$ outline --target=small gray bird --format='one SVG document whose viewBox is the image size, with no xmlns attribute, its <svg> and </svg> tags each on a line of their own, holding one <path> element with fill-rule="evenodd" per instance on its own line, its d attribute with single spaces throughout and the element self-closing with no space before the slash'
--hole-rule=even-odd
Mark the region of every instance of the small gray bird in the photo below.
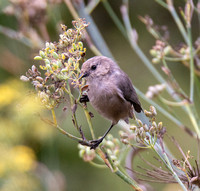
<svg viewBox="0 0 200 191">
<path fill-rule="evenodd" d="M 112 121 L 112 123 L 110 127 L 103 136 L 99 139 L 91 141 L 91 149 L 95 149 L 103 140 L 112 128 L 118 121 L 122 119 L 128 123 L 128 118 L 133 118 L 133 108 L 138 113 L 143 111 L 139 100 L 135 90 L 127 74 L 121 70 L 119 66 L 111 59 L 107 57 L 103 56 L 96 56 L 83 63 L 81 70 L 82 78 L 85 77 L 86 79 L 86 84 L 88 85 L 87 96 L 83 96 L 80 100 L 80 102 L 86 102 L 90 101 L 93 107 L 103 116 L 108 119 Z"/>
</svg>

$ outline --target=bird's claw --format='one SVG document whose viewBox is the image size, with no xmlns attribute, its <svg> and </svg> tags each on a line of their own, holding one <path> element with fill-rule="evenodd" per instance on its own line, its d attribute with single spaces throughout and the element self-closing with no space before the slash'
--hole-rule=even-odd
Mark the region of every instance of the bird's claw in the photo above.
<svg viewBox="0 0 200 191">
<path fill-rule="evenodd" d="M 80 103 L 84 103 L 89 102 L 89 99 L 87 95 L 82 95 L 80 99 Z"/>
<path fill-rule="evenodd" d="M 103 139 L 101 138 L 99 139 L 90 141 L 90 149 L 94 149 L 95 150 L 99 145 L 101 143 Z"/>
<path fill-rule="evenodd" d="M 101 137 L 100 139 L 88 141 L 86 140 L 79 141 L 80 144 L 83 145 L 90 147 L 90 149 L 94 149 L 95 150 L 103 140 Z"/>
</svg>

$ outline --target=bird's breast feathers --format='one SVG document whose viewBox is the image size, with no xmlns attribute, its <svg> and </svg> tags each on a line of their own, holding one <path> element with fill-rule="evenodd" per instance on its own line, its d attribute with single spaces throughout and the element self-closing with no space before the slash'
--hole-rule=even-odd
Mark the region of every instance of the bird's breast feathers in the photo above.
<svg viewBox="0 0 200 191">
<path fill-rule="evenodd" d="M 131 108 L 131 104 L 125 100 L 122 94 L 121 90 L 119 90 L 116 86 L 112 84 L 112 86 L 108 83 L 110 82 L 105 82 L 104 84 L 96 86 L 97 87 L 89 86 L 88 96 L 91 103 L 96 110 L 105 117 L 117 123 L 118 120 L 125 118 L 129 116 L 129 112 Z M 95 94 L 94 92 L 95 90 Z"/>
</svg>

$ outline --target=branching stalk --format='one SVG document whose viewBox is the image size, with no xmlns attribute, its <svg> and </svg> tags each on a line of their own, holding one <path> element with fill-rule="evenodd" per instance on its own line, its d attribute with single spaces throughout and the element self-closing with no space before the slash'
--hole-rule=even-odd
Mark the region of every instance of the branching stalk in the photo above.
<svg viewBox="0 0 200 191">
<path fill-rule="evenodd" d="M 131 185 L 132 188 L 136 191 L 143 191 L 139 186 L 136 181 L 135 181 L 126 175 L 115 165 L 113 161 L 110 157 L 111 156 L 107 155 L 106 149 L 102 148 L 102 150 L 105 156 L 107 156 L 108 161 L 112 168 L 112 171 L 123 180 L 130 185 Z"/>
</svg>

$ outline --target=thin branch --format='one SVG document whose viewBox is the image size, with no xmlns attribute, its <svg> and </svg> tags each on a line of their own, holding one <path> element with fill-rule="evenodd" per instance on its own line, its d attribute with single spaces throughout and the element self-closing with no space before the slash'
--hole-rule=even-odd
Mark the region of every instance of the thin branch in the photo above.
<svg viewBox="0 0 200 191">
<path fill-rule="evenodd" d="M 100 0 L 91 0 L 87 5 L 85 8 L 85 11 L 89 14 L 91 14 L 100 2 Z"/>
<path fill-rule="evenodd" d="M 18 41 L 22 43 L 28 47 L 31 48 L 33 47 L 33 44 L 32 44 L 30 39 L 26 37 L 21 33 L 6 27 L 0 25 L 0 33 L 1 33 L 6 36 L 10 38 Z"/>
<path fill-rule="evenodd" d="M 128 37 L 125 29 L 123 25 L 116 14 L 115 13 L 107 0 L 103 0 L 102 2 L 106 10 L 110 16 L 117 27 L 122 34 L 127 40 L 128 38 Z"/>
<path fill-rule="evenodd" d="M 84 2 L 83 0 L 78 1 L 80 2 L 73 1 L 73 3 L 76 8 L 79 15 L 79 17 L 85 18 L 90 24 L 88 28 L 87 29 L 88 32 L 95 45 L 101 53 L 101 54 L 111 58 L 113 58 L 112 54 L 103 38 L 96 25 L 91 16 L 85 11 L 85 7 Z"/>
</svg>

